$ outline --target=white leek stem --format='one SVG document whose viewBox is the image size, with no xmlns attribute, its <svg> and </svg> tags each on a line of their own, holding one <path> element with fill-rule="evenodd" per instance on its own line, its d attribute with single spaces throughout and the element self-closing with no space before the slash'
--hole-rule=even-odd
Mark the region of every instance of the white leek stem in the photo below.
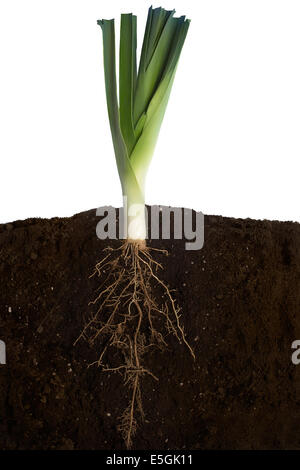
<svg viewBox="0 0 300 470">
<path fill-rule="evenodd" d="M 146 225 L 146 210 L 144 202 L 140 194 L 138 198 L 130 192 L 123 196 L 124 210 L 125 217 L 124 217 L 126 225 L 125 230 L 126 238 L 130 241 L 141 241 L 144 246 L 147 234 Z"/>
</svg>

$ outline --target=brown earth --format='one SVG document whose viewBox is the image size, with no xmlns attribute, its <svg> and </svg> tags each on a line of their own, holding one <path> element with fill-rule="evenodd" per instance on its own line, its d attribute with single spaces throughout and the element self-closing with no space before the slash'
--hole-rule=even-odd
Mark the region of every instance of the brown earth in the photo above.
<svg viewBox="0 0 300 470">
<path fill-rule="evenodd" d="M 300 337 L 300 225 L 296 223 L 247 220 L 205 216 L 205 245 L 200 251 L 186 251 L 182 240 L 165 240 L 149 242 L 153 246 L 167 249 L 171 255 L 162 259 L 165 267 L 160 276 L 176 290 L 186 334 L 197 356 L 194 363 L 185 347 L 172 338 L 168 338 L 169 348 L 165 352 L 155 351 L 146 358 L 147 365 L 159 379 L 158 383 L 148 376 L 143 379 L 145 422 L 139 429 L 134 442 L 135 449 L 300 449 L 300 368 L 291 363 L 291 343 Z M 73 346 L 85 323 L 89 310 L 88 303 L 94 296 L 98 280 L 88 278 L 108 242 L 96 239 L 95 228 L 99 219 L 93 210 L 69 218 L 30 219 L 0 226 L 0 337 L 7 345 L 7 365 L 0 365 L 0 449 L 123 449 L 124 444 L 117 430 L 118 418 L 126 406 L 129 396 L 121 375 L 104 373 L 99 368 L 86 366 L 97 358 L 95 350 L 83 341 Z"/>
</svg>

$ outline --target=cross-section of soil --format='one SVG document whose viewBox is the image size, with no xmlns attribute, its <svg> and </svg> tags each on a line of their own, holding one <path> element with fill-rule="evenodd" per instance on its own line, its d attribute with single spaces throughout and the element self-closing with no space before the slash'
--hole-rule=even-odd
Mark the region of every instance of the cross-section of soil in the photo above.
<svg viewBox="0 0 300 470">
<path fill-rule="evenodd" d="M 205 245 L 200 251 L 186 251 L 183 240 L 160 240 L 149 242 L 152 246 L 167 249 L 170 255 L 166 258 L 157 252 L 157 260 L 165 264 L 160 276 L 176 293 L 187 338 L 195 352 L 196 360 L 192 359 L 186 347 L 170 335 L 166 351 L 155 350 L 145 358 L 148 367 L 159 379 L 159 383 L 147 375 L 142 380 L 145 420 L 138 430 L 134 443 L 135 449 L 300 449 L 300 366 L 293 365 L 291 358 L 293 341 L 300 338 L 300 225 L 296 223 L 247 220 L 205 216 Z M 117 246 L 119 242 L 100 241 L 96 236 L 97 212 L 92 210 L 70 218 L 30 219 L 0 226 L 0 337 L 7 345 L 7 365 L 0 365 L 0 449 L 122 449 L 124 444 L 117 429 L 118 418 L 128 403 L 128 392 L 119 373 L 103 373 L 100 368 L 87 366 L 97 359 L 97 351 L 83 340 L 73 346 L 91 312 L 87 302 L 93 299 L 98 285 L 97 279 L 89 277 L 96 263 L 103 256 L 103 249 L 109 245 Z"/>
</svg>

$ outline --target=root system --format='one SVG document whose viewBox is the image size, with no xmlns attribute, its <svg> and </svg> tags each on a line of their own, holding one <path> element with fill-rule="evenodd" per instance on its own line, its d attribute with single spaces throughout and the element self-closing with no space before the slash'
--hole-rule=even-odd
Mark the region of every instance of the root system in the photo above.
<svg viewBox="0 0 300 470">
<path fill-rule="evenodd" d="M 142 377 L 146 375 L 151 376 L 155 380 L 159 380 L 145 364 L 145 354 L 157 347 L 162 351 L 167 345 L 167 336 L 172 333 L 180 342 L 185 344 L 194 359 L 194 353 L 185 336 L 184 329 L 180 321 L 180 310 L 176 303 L 172 292 L 163 280 L 159 276 L 158 271 L 164 267 L 154 259 L 155 252 L 166 255 L 166 251 L 148 247 L 137 242 L 127 241 L 116 249 L 106 248 L 104 257 L 97 263 L 91 277 L 98 276 L 100 281 L 100 285 L 94 300 L 90 303 L 95 309 L 75 343 L 83 338 L 96 347 L 101 343 L 101 348 L 98 359 L 89 366 L 97 365 L 105 372 L 118 372 L 123 374 L 125 385 L 130 389 L 130 398 L 128 406 L 120 417 L 119 429 L 122 434 L 127 448 L 131 447 L 138 423 L 138 417 L 142 421 L 144 417 L 142 401 L 141 382 Z M 117 350 L 118 364 L 107 364 L 108 353 L 113 347 Z M 156 292 L 160 292 L 159 296 L 154 294 L 154 287 Z"/>
</svg>

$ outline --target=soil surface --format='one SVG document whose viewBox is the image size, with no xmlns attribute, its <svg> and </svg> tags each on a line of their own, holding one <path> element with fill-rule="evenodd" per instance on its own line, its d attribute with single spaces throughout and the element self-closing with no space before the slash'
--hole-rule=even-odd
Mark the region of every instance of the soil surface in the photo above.
<svg viewBox="0 0 300 470">
<path fill-rule="evenodd" d="M 177 291 L 176 298 L 182 309 L 182 323 L 196 356 L 195 362 L 184 345 L 180 345 L 174 337 L 168 337 L 169 348 L 163 352 L 155 350 L 145 358 L 147 367 L 160 379 L 158 383 L 148 376 L 142 380 L 145 418 L 134 440 L 134 449 L 300 449 L 300 366 L 293 365 L 291 358 L 293 341 L 300 338 L 300 225 L 296 223 L 247 220 L 205 216 L 205 245 L 200 251 L 186 251 L 184 240 L 150 240 L 149 245 L 169 250 L 168 258 L 157 253 L 157 261 L 163 261 L 165 269 L 161 273 L 161 278 Z M 109 245 L 117 246 L 119 242 L 100 241 L 94 231 L 99 220 L 94 209 L 69 218 L 31 219 L 0 225 L 0 339 L 6 342 L 8 364 L 0 366 L 0 449 L 124 449 L 124 444 L 117 429 L 118 418 L 128 403 L 129 396 L 121 375 L 102 372 L 100 368 L 86 366 L 97 359 L 97 351 L 83 340 L 73 346 L 91 312 L 88 302 L 94 298 L 99 280 L 89 277 L 95 264 L 103 255 L 103 249 Z"/>
</svg>

